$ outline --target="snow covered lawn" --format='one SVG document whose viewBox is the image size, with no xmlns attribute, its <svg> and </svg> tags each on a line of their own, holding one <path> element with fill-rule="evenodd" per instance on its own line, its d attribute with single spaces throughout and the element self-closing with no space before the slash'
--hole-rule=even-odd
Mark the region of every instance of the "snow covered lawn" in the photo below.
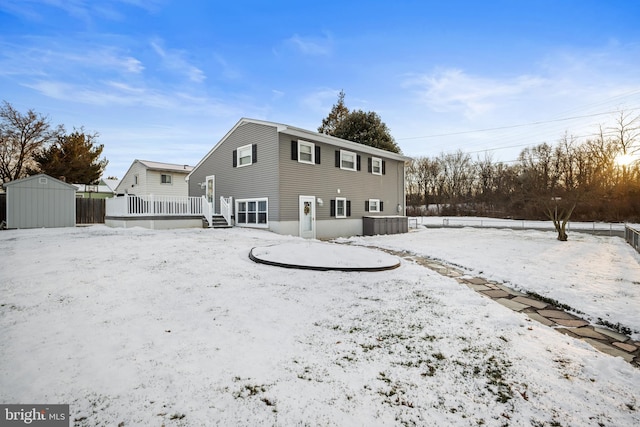
<svg viewBox="0 0 640 427">
<path fill-rule="evenodd" d="M 75 425 L 327 425 L 557 425 L 632 426 L 640 424 L 640 370 L 515 313 L 428 269 L 404 261 L 399 269 L 372 273 L 325 272 L 282 269 L 254 263 L 247 258 L 251 247 L 301 241 L 296 238 L 245 229 L 214 230 L 202 229 L 160 231 L 95 227 L 91 228 L 0 231 L 0 401 L 6 403 L 69 403 Z M 622 313 L 608 313 L 612 321 L 626 322 L 637 315 L 638 257 L 612 239 L 586 237 L 562 246 L 546 235 L 486 231 L 494 252 L 481 245 L 461 259 L 456 246 L 479 245 L 476 229 L 428 230 L 404 235 L 353 239 L 363 243 L 402 248 L 431 255 L 524 287 L 521 279 L 548 271 L 545 280 L 564 283 L 603 282 L 599 305 L 619 304 L 616 293 L 625 288 L 629 305 L 615 305 Z M 560 254 L 568 261 L 562 271 L 553 271 Z M 531 240 L 539 249 L 523 261 Z M 527 272 L 511 277 L 507 265 Z M 573 296 L 566 303 L 582 310 Z M 599 276 L 592 269 L 577 271 L 597 263 Z M 605 270 L 604 253 L 613 265 Z"/>
<path fill-rule="evenodd" d="M 558 242 L 554 231 L 519 230 L 500 229 L 454 228 L 428 229 L 420 228 L 418 232 L 402 235 L 348 239 L 354 243 L 372 245 L 399 250 L 405 250 L 460 266 L 470 273 L 501 282 L 517 290 L 534 293 L 569 306 L 580 316 L 595 323 L 600 319 L 606 324 L 619 325 L 631 330 L 633 339 L 640 340 L 640 255 L 621 238 L 572 232 L 568 242 Z"/>
</svg>

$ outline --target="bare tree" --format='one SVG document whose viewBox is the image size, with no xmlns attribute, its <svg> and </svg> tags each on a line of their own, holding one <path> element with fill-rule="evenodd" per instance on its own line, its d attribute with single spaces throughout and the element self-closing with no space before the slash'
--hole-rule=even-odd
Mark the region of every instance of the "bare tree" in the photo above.
<svg viewBox="0 0 640 427">
<path fill-rule="evenodd" d="M 27 167 L 34 166 L 32 157 L 43 149 L 63 131 L 62 125 L 52 129 L 48 119 L 30 109 L 26 114 L 19 113 L 10 103 L 4 101 L 0 111 L 0 178 L 4 183 L 21 178 L 26 175 Z"/>
</svg>

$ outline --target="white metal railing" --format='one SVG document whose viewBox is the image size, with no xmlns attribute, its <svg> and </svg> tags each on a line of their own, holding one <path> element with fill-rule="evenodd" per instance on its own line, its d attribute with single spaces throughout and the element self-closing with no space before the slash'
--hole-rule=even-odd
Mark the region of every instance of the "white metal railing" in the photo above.
<svg viewBox="0 0 640 427">
<path fill-rule="evenodd" d="M 134 195 L 124 195 L 124 196 L 112 198 L 106 200 L 106 216 L 185 216 L 204 215 L 203 206 L 203 199 L 199 197 L 171 196 L 147 195 L 138 196 Z"/>
<path fill-rule="evenodd" d="M 233 214 L 233 204 L 232 197 L 226 198 L 225 198 L 221 196 L 220 199 L 220 208 L 221 214 L 225 219 L 227 223 L 227 224 L 231 225 L 231 218 Z"/>
<path fill-rule="evenodd" d="M 202 196 L 202 200 L 203 214 L 208 223 L 209 227 L 213 227 L 213 208 L 212 203 L 208 202 L 207 198 L 204 196 Z"/>
<path fill-rule="evenodd" d="M 637 230 L 627 225 L 625 225 L 625 240 L 633 247 L 634 247 L 636 251 L 640 253 L 640 231 Z"/>
</svg>

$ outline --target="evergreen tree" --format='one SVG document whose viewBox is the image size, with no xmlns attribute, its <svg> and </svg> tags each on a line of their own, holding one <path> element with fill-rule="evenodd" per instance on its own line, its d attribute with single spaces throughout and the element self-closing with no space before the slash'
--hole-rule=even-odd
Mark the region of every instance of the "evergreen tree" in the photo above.
<svg viewBox="0 0 640 427">
<path fill-rule="evenodd" d="M 383 123 L 379 115 L 374 112 L 365 112 L 361 110 L 356 110 L 351 112 L 342 120 L 337 125 L 332 135 L 336 137 L 392 152 L 401 153 L 400 149 L 391 135 L 385 123 Z"/>
<path fill-rule="evenodd" d="M 67 135 L 60 135 L 54 144 L 33 157 L 39 168 L 29 171 L 33 174 L 38 173 L 44 173 L 63 180 L 69 183 L 88 184 L 97 184 L 108 162 L 105 158 L 100 159 L 104 145 L 95 145 L 98 134 L 86 134 L 82 128 Z"/>
<path fill-rule="evenodd" d="M 322 125 L 318 128 L 318 132 L 355 142 L 392 152 L 401 153 L 400 149 L 391 135 L 385 123 L 383 123 L 379 115 L 374 112 L 365 112 L 361 110 L 350 111 L 344 104 L 345 92 L 340 90 L 337 103 L 334 104 L 328 116 L 322 120 Z"/>
<path fill-rule="evenodd" d="M 348 108 L 344 104 L 345 93 L 341 90 L 338 96 L 338 102 L 334 104 L 328 116 L 322 120 L 322 125 L 318 129 L 318 133 L 323 133 L 328 135 L 332 135 L 339 123 L 345 119 L 348 116 L 349 112 Z"/>
</svg>

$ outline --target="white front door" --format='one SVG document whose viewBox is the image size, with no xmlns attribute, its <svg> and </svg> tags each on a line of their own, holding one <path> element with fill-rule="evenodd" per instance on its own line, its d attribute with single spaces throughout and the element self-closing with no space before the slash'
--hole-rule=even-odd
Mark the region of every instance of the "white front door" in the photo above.
<svg viewBox="0 0 640 427">
<path fill-rule="evenodd" d="M 316 234 L 315 225 L 316 221 L 315 208 L 315 196 L 299 196 L 299 209 L 300 237 L 307 238 L 315 238 Z"/>
<path fill-rule="evenodd" d="M 208 202 L 212 204 L 213 211 L 215 212 L 215 175 L 211 175 L 206 177 L 206 198 Z"/>
</svg>

